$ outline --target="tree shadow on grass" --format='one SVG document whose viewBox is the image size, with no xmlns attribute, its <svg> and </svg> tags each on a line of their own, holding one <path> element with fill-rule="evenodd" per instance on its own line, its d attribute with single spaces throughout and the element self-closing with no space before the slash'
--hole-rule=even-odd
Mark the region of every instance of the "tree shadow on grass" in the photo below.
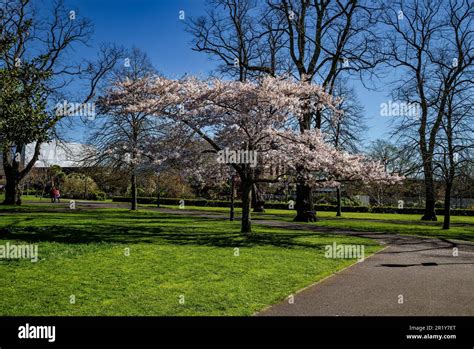
<svg viewBox="0 0 474 349">
<path fill-rule="evenodd" d="M 248 235 L 237 232 L 239 227 L 229 225 L 229 232 L 224 228 L 213 228 L 212 223 L 213 219 L 202 219 L 192 222 L 186 222 L 186 217 L 167 216 L 154 219 L 148 218 L 151 223 L 178 223 L 177 225 L 165 226 L 124 226 L 103 223 L 93 224 L 83 224 L 63 225 L 37 226 L 23 227 L 13 223 L 4 228 L 0 228 L 0 239 L 26 241 L 31 243 L 46 242 L 54 242 L 67 244 L 112 243 L 126 244 L 147 243 L 180 245 L 190 245 L 228 248 L 243 247 L 271 246 L 288 249 L 297 248 L 308 248 L 323 251 L 329 240 L 322 241 L 318 238 L 340 239 L 346 237 L 320 232 L 312 232 L 293 230 L 272 232 L 270 227 L 265 231 Z M 375 242 L 367 241 L 364 245 L 377 246 Z M 179 225 L 180 218 L 184 224 Z M 309 237 L 311 241 L 307 241 Z"/>
</svg>

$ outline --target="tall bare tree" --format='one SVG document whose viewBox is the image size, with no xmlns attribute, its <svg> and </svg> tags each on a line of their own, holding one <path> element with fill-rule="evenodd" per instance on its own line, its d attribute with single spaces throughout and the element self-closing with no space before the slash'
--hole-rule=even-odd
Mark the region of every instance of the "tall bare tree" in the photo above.
<svg viewBox="0 0 474 349">
<path fill-rule="evenodd" d="M 364 108 L 360 103 L 355 92 L 354 88 L 349 86 L 347 79 L 337 79 L 332 88 L 332 94 L 341 99 L 338 108 L 342 113 L 335 117 L 330 112 L 322 114 L 327 120 L 322 125 L 322 130 L 327 136 L 329 142 L 337 149 L 355 153 L 360 151 L 364 134 L 367 129 L 364 119 Z M 337 211 L 336 216 L 341 216 L 342 212 L 342 199 L 341 186 L 336 187 Z"/>
<path fill-rule="evenodd" d="M 275 75 L 281 66 L 284 31 L 278 28 L 278 19 L 269 11 L 263 8 L 257 0 L 209 0 L 207 3 L 208 7 L 206 16 L 202 16 L 191 20 L 186 29 L 193 37 L 193 50 L 207 54 L 212 58 L 219 61 L 218 72 L 241 81 L 263 74 Z"/>
<path fill-rule="evenodd" d="M 123 111 L 121 107 L 104 108 L 102 103 L 99 103 L 100 116 L 96 123 L 95 130 L 90 137 L 89 142 L 92 146 L 85 156 L 86 162 L 93 167 L 103 167 L 121 171 L 128 174 L 131 194 L 131 210 L 137 210 L 137 177 L 146 165 L 158 160 L 153 149 L 158 138 L 162 137 L 164 131 L 160 124 L 162 120 L 140 111 L 135 112 Z M 157 73 L 146 53 L 134 48 L 125 53 L 124 64 L 115 69 L 110 80 L 110 89 L 114 83 L 127 81 L 138 82 L 143 79 L 150 78 Z"/>
<path fill-rule="evenodd" d="M 464 86 L 457 86 L 457 88 L 452 90 L 448 97 L 446 110 L 441 127 L 442 131 L 437 139 L 437 147 L 434 154 L 435 166 L 435 173 L 439 173 L 439 177 L 444 181 L 444 212 L 443 229 L 450 229 L 451 203 L 451 197 L 455 180 L 460 177 L 466 164 L 473 162 L 472 155 L 474 147 L 473 137 L 474 135 L 474 102 L 473 98 L 474 92 L 474 86 L 473 81 L 465 81 Z"/>
<path fill-rule="evenodd" d="M 401 73 L 394 95 L 397 99 L 415 106 L 419 109 L 418 116 L 404 115 L 397 121 L 396 133 L 402 141 L 419 148 L 424 176 L 426 205 L 422 220 L 437 220 L 435 209 L 436 195 L 435 196 L 434 155 L 437 138 L 443 121 L 450 95 L 457 81 L 472 69 L 474 61 L 474 35 L 472 24 L 474 9 L 468 0 L 456 1 L 426 0 L 396 1 L 384 5 L 379 19 L 388 27 L 386 45 L 388 49 L 386 53 L 389 64 Z"/>
<path fill-rule="evenodd" d="M 331 94 L 336 79 L 346 73 L 357 73 L 374 72 L 373 68 L 380 62 L 378 40 L 373 29 L 376 22 L 368 2 L 352 0 L 346 1 L 314 0 L 283 0 L 279 1 L 267 0 L 268 4 L 285 23 L 284 27 L 286 40 L 285 44 L 292 66 L 291 71 L 296 78 L 303 82 L 310 82 L 314 81 L 322 85 Z M 297 194 L 296 203 L 297 216 L 294 221 L 310 221 L 315 219 L 312 194 L 310 188 L 304 183 L 298 183 L 296 189 Z M 301 132 L 314 128 L 322 129 L 324 110 L 313 113 L 308 113 L 297 122 Z"/>
</svg>

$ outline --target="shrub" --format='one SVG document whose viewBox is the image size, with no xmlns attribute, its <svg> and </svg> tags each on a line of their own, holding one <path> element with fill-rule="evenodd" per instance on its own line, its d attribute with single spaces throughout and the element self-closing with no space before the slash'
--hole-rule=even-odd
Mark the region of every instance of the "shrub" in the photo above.
<svg viewBox="0 0 474 349">
<path fill-rule="evenodd" d="M 64 178 L 64 182 L 60 189 L 61 193 L 61 196 L 73 199 L 82 199 L 86 198 L 85 196 L 86 188 L 88 193 L 87 198 L 89 197 L 89 193 L 93 193 L 99 191 L 98 186 L 92 178 L 76 173 L 71 173 Z"/>
<path fill-rule="evenodd" d="M 88 194 L 87 199 L 89 200 L 102 201 L 106 200 L 107 197 L 105 192 L 98 190 L 93 192 L 92 192 Z"/>
<path fill-rule="evenodd" d="M 372 207 L 370 212 L 375 213 L 384 213 L 407 214 L 413 214 L 424 215 L 424 208 L 410 208 L 404 207 L 406 208 L 401 209 L 394 207 L 384 207 L 378 206 L 380 207 Z M 474 216 L 474 210 L 468 209 L 451 209 L 451 215 L 456 216 Z M 436 214 L 441 216 L 444 215 L 444 209 L 436 209 Z"/>
</svg>

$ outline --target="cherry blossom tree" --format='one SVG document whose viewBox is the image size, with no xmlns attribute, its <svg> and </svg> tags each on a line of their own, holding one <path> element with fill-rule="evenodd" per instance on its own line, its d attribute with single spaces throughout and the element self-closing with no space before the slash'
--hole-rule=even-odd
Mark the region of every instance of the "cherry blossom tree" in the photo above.
<svg viewBox="0 0 474 349">
<path fill-rule="evenodd" d="M 314 110 L 325 107 L 330 108 L 335 104 L 331 96 L 323 92 L 319 86 L 294 82 L 279 78 L 264 77 L 256 82 L 241 82 L 214 80 L 210 82 L 189 79 L 183 82 L 184 93 L 186 97 L 181 104 L 182 110 L 178 117 L 179 121 L 183 122 L 209 143 L 219 157 L 223 152 L 230 153 L 236 158 L 226 161 L 221 161 L 233 167 L 240 180 L 242 197 L 242 232 L 247 233 L 252 232 L 250 212 L 252 190 L 253 184 L 265 182 L 276 182 L 285 173 L 281 173 L 276 176 L 269 176 L 269 168 L 280 165 L 278 157 L 273 156 L 274 151 L 278 150 L 276 146 L 277 130 L 288 129 L 291 119 L 298 118 L 303 114 L 303 110 L 310 109 Z M 242 159 L 242 155 L 248 155 L 246 159 Z M 252 154 L 256 162 L 251 161 Z"/>
<path fill-rule="evenodd" d="M 315 129 L 306 132 L 302 134 L 296 134 L 286 131 L 282 132 L 278 132 L 278 145 L 274 155 L 276 157 L 298 176 L 304 176 L 300 179 L 308 183 L 313 188 L 330 186 L 337 187 L 346 182 L 360 182 L 367 185 L 375 183 L 390 185 L 400 182 L 403 178 L 395 173 L 389 174 L 382 163 L 371 159 L 361 154 L 353 154 L 346 151 L 339 150 L 326 141 L 323 133 L 319 130 Z"/>
<path fill-rule="evenodd" d="M 291 174 L 305 178 L 297 177 L 297 181 L 304 181 L 313 187 L 317 185 L 338 186 L 345 181 L 361 181 L 365 183 L 398 181 L 400 177 L 388 175 L 381 164 L 367 159 L 362 156 L 339 151 L 325 142 L 323 135 L 318 130 L 301 133 L 289 127 L 291 119 L 303 117 L 308 109 L 317 110 L 323 108 L 332 109 L 336 116 L 339 111 L 337 107 L 338 101 L 326 93 L 318 86 L 293 82 L 276 78 L 264 78 L 256 83 L 249 83 L 214 81 L 210 84 L 189 79 L 186 96 L 194 96 L 183 102 L 182 107 L 185 111 L 181 113 L 180 120 L 188 125 L 205 139 L 218 153 L 225 149 L 242 149 L 254 151 L 258 154 L 258 164 L 254 167 L 247 163 L 231 163 L 240 178 L 242 195 L 242 232 L 251 232 L 250 205 L 252 184 L 256 183 L 280 181 L 285 174 Z M 269 169 L 278 166 L 280 170 L 271 177 Z"/>
<path fill-rule="evenodd" d="M 343 180 L 359 180 L 366 182 L 397 179 L 384 173 L 382 165 L 369 161 L 364 158 L 339 151 L 327 144 L 319 131 L 309 131 L 302 133 L 292 127 L 294 120 L 303 117 L 308 110 L 316 111 L 325 108 L 332 109 L 337 116 L 337 101 L 319 86 L 313 84 L 297 82 L 281 78 L 266 77 L 254 82 L 242 82 L 215 80 L 207 81 L 191 78 L 179 81 L 168 80 L 159 76 L 137 82 L 133 87 L 136 93 L 132 94 L 125 91 L 133 85 L 123 81 L 102 100 L 106 103 L 119 104 L 125 110 L 136 112 L 140 111 L 156 115 L 165 115 L 186 126 L 208 143 L 212 151 L 216 153 L 216 165 L 231 166 L 240 179 L 242 198 L 242 219 L 241 232 L 252 233 L 251 216 L 251 200 L 252 186 L 256 183 L 277 182 L 287 174 L 295 173 L 305 178 L 297 178 L 313 185 L 337 186 Z M 276 167 L 280 168 L 277 172 L 269 170 Z"/>
</svg>

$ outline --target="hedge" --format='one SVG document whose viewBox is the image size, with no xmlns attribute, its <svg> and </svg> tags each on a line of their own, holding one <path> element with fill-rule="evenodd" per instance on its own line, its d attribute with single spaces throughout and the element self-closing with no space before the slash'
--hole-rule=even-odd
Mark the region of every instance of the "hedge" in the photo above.
<svg viewBox="0 0 474 349">
<path fill-rule="evenodd" d="M 194 206 L 220 207 L 229 207 L 230 203 L 227 201 L 212 200 L 200 199 L 190 199 L 168 198 L 160 198 L 160 204 L 167 205 L 180 205 L 181 200 L 184 200 L 185 205 Z M 157 204 L 157 197 L 138 197 L 136 201 L 140 204 Z M 112 197 L 113 202 L 130 202 L 131 198 L 129 197 Z M 237 207 L 241 207 L 241 203 L 236 200 L 235 205 Z"/>
<path fill-rule="evenodd" d="M 360 212 L 383 213 L 406 214 L 424 214 L 424 210 L 421 208 L 405 208 L 401 209 L 394 207 L 374 207 L 370 208 L 365 206 L 342 206 L 342 212 Z M 160 198 L 160 204 L 167 205 L 178 206 L 181 200 L 184 200 L 185 205 L 191 206 L 214 207 L 230 207 L 230 203 L 227 201 L 218 200 L 196 199 L 163 198 L 162 198 Z M 462 209 L 452 209 L 450 214 L 457 216 L 474 216 L 474 210 Z M 288 204 L 280 202 L 267 202 L 264 206 L 269 209 L 289 209 Z M 326 204 L 322 205 L 315 205 L 315 211 L 327 211 L 336 212 L 337 208 L 336 205 L 331 205 Z M 157 198 L 149 197 L 139 197 L 137 200 L 139 204 L 157 204 Z M 130 197 L 112 197 L 113 202 L 130 202 Z M 444 209 L 436 209 L 437 215 L 444 215 Z M 241 201 L 234 201 L 235 207 L 241 207 Z"/>
<path fill-rule="evenodd" d="M 407 214 L 413 214 L 424 215 L 424 208 L 406 208 L 400 209 L 396 207 L 372 207 L 370 212 L 375 213 L 384 213 Z M 470 209 L 451 209 L 451 215 L 456 216 L 474 216 L 474 210 Z M 436 214 L 441 216 L 444 215 L 444 209 L 436 209 Z"/>
<path fill-rule="evenodd" d="M 101 191 L 94 191 L 87 193 L 86 199 L 82 194 L 73 194 L 61 192 L 61 199 L 69 199 L 78 200 L 84 199 L 94 201 L 104 201 L 108 198 L 107 197 L 106 193 Z M 50 192 L 48 191 L 43 191 L 29 190 L 23 192 L 23 195 L 28 195 L 45 198 L 50 198 Z"/>
</svg>

